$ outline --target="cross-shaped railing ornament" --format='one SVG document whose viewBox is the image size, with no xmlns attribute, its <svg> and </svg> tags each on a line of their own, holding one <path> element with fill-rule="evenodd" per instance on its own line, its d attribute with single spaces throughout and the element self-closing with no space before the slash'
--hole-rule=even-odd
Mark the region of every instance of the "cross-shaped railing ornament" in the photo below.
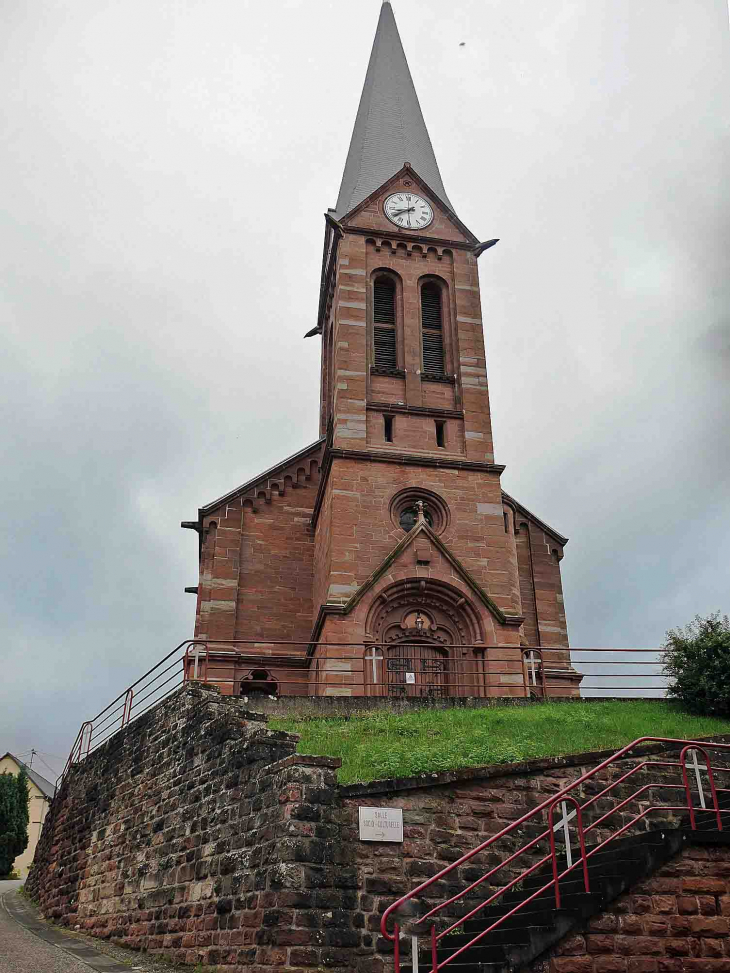
<svg viewBox="0 0 730 973">
<path fill-rule="evenodd" d="M 563 801 L 561 804 L 561 809 L 562 815 L 559 821 L 553 826 L 553 830 L 556 834 L 562 827 L 564 835 L 566 850 L 566 858 L 568 867 L 572 867 L 573 863 L 570 836 L 569 822 L 575 817 L 577 813 L 575 809 L 568 813 L 567 810 L 567 802 Z"/>
<path fill-rule="evenodd" d="M 700 772 L 700 766 L 697 757 L 697 750 L 692 749 L 692 761 L 690 766 L 694 771 L 697 785 L 701 808 L 706 809 L 706 803 Z"/>
</svg>

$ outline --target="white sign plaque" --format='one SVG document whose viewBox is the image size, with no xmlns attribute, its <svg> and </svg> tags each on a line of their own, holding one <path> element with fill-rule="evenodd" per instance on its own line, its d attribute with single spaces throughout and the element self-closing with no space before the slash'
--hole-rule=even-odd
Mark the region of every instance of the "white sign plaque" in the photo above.
<svg viewBox="0 0 730 973">
<path fill-rule="evenodd" d="M 415 684 L 416 680 L 414 672 L 406 672 L 405 677 L 406 684 Z"/>
<path fill-rule="evenodd" d="M 403 814 L 402 809 L 394 808 L 359 807 L 359 837 L 361 841 L 380 841 L 403 842 Z"/>
</svg>

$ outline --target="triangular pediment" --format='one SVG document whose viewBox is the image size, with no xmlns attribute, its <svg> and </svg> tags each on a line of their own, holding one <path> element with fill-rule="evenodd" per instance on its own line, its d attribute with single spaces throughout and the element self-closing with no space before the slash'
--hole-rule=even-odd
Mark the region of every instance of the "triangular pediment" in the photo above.
<svg viewBox="0 0 730 973">
<path fill-rule="evenodd" d="M 520 625 L 524 620 L 523 616 L 504 612 L 494 601 L 447 546 L 425 521 L 421 520 L 404 536 L 370 576 L 351 596 L 348 601 L 341 605 L 326 605 L 327 610 L 335 610 L 343 614 L 349 614 L 362 599 L 388 571 L 404 558 L 409 549 L 418 544 L 428 545 L 434 549 L 448 562 L 455 573 L 471 591 L 477 600 L 486 607 L 496 620 L 502 625 Z"/>
<path fill-rule="evenodd" d="M 480 241 L 459 218 L 455 213 L 407 162 L 391 177 L 340 219 L 340 226 L 407 235 L 410 238 L 438 239 L 476 246 Z M 411 231 L 401 229 L 389 221 L 383 213 L 383 203 L 386 198 L 396 192 L 415 192 L 424 196 L 433 207 L 435 218 L 429 226 L 422 229 Z"/>
</svg>

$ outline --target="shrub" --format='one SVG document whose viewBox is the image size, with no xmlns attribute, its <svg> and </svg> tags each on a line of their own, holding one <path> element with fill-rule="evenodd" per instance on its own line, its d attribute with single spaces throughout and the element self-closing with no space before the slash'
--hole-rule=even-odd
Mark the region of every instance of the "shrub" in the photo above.
<svg viewBox="0 0 730 973">
<path fill-rule="evenodd" d="M 725 717 L 730 716 L 730 619 L 717 612 L 705 618 L 698 616 L 687 626 L 668 631 L 665 646 L 665 673 L 670 679 L 668 695 L 678 700 L 692 713 Z"/>
<path fill-rule="evenodd" d="M 25 771 L 21 770 L 17 776 L 6 773 L 0 774 L 0 877 L 7 877 L 12 871 L 15 858 L 25 850 L 28 844 L 29 803 L 28 780 Z"/>
</svg>

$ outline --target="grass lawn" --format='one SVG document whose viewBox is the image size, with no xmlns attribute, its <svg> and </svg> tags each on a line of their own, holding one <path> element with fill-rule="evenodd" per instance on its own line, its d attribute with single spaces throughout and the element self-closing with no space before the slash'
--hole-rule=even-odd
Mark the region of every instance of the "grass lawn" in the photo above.
<svg viewBox="0 0 730 973">
<path fill-rule="evenodd" d="M 618 748 L 641 736 L 692 738 L 730 732 L 730 721 L 689 715 L 674 703 L 656 700 L 609 700 L 598 702 L 545 703 L 526 706 L 500 706 L 482 709 L 427 709 L 400 715 L 379 713 L 349 718 L 296 719 L 270 719 L 270 727 L 300 734 L 298 753 L 342 757 L 339 781 L 344 784 L 396 776 L 407 776 L 436 771 L 507 762 L 600 749 Z"/>
</svg>

